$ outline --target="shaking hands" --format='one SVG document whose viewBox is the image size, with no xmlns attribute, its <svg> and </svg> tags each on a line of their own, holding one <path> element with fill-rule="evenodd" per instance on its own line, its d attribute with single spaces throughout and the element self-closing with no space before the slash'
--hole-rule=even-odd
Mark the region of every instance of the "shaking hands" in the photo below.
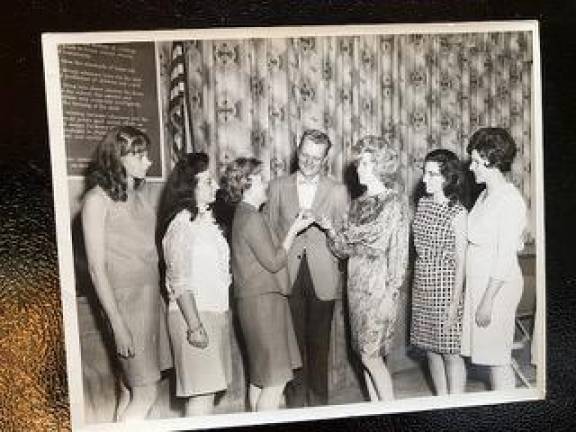
<svg viewBox="0 0 576 432">
<path fill-rule="evenodd" d="M 309 227 L 314 224 L 320 229 L 325 232 L 328 236 L 332 238 L 336 236 L 336 230 L 333 223 L 332 219 L 327 216 L 323 215 L 314 215 L 311 209 L 301 209 L 296 218 L 293 224 L 293 228 L 299 233 L 305 230 Z"/>
<path fill-rule="evenodd" d="M 297 234 L 298 233 L 306 229 L 316 221 L 311 210 L 309 209 L 302 209 L 298 214 L 293 224 L 293 228 Z"/>
</svg>

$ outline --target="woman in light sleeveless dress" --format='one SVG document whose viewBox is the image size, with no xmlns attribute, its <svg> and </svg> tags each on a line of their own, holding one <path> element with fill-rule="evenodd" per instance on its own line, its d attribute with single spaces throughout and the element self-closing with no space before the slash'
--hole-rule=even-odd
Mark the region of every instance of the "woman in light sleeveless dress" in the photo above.
<svg viewBox="0 0 576 432">
<path fill-rule="evenodd" d="M 114 339 L 117 357 L 121 368 L 120 386 L 121 392 L 116 412 L 116 420 L 145 419 L 157 396 L 157 384 L 161 377 L 161 370 L 170 366 L 170 360 L 163 301 L 160 294 L 157 255 L 154 235 L 156 218 L 141 186 L 151 163 L 148 158 L 149 139 L 140 131 L 131 127 L 118 127 L 111 130 L 98 145 L 95 160 L 87 180 L 90 187 L 85 196 L 82 212 L 82 222 L 89 270 L 96 293 Z"/>
</svg>

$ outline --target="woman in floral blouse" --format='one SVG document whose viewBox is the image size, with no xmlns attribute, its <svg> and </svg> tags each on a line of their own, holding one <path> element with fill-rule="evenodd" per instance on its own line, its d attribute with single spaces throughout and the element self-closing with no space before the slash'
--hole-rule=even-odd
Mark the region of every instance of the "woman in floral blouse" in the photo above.
<svg viewBox="0 0 576 432">
<path fill-rule="evenodd" d="M 348 257 L 348 297 L 353 350 L 360 356 L 364 370 L 364 376 L 371 400 L 389 400 L 394 398 L 392 382 L 384 358 L 390 351 L 396 322 L 399 294 L 404 278 L 407 265 L 409 233 L 409 225 L 405 200 L 392 188 L 398 167 L 398 155 L 383 139 L 373 136 L 368 136 L 358 141 L 354 150 L 357 155 L 357 170 L 359 182 L 366 188 L 365 192 L 352 202 L 347 222 L 341 230 L 335 231 L 326 218 L 320 218 L 318 223 L 327 230 L 330 247 L 341 258 Z"/>
</svg>

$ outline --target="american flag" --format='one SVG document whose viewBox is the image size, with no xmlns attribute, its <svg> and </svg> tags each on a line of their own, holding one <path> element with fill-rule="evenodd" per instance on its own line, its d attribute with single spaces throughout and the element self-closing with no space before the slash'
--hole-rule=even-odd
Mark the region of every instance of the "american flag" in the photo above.
<svg viewBox="0 0 576 432">
<path fill-rule="evenodd" d="M 186 66 L 185 61 L 185 51 L 184 42 L 172 42 L 170 73 L 169 115 L 169 125 L 172 137 L 171 158 L 172 166 L 174 166 L 183 155 L 193 151 L 193 147 L 188 98 Z"/>
</svg>

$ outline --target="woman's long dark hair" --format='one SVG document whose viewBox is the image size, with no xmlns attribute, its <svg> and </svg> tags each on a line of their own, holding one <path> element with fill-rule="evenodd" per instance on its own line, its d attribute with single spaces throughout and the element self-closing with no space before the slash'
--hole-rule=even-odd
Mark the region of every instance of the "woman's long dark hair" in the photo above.
<svg viewBox="0 0 576 432">
<path fill-rule="evenodd" d="M 164 189 L 160 202 L 158 214 L 158 221 L 157 238 L 161 241 L 165 234 L 171 221 L 181 210 L 186 209 L 190 212 L 193 221 L 198 213 L 196 197 L 196 187 L 198 182 L 197 175 L 207 170 L 209 166 L 209 159 L 207 154 L 203 153 L 191 153 L 183 156 L 177 163 L 170 174 Z"/>
<path fill-rule="evenodd" d="M 121 158 L 128 154 L 136 154 L 147 151 L 150 146 L 150 141 L 147 135 L 137 128 L 130 126 L 120 126 L 112 129 L 105 135 L 96 148 L 93 160 L 86 172 L 86 192 L 97 185 L 101 187 L 113 201 L 126 201 L 127 197 L 127 185 L 126 172 L 123 164 Z M 138 189 L 143 183 L 145 179 L 135 179 L 135 189 Z"/>
<path fill-rule="evenodd" d="M 197 175 L 202 172 L 206 171 L 209 167 L 209 158 L 207 154 L 202 152 L 185 154 L 182 158 L 175 166 L 170 174 L 162 194 L 158 211 L 158 221 L 156 233 L 156 238 L 159 250 L 161 252 L 161 242 L 172 220 L 181 210 L 186 209 L 191 213 L 191 221 L 195 219 L 198 213 L 198 208 L 196 198 L 196 187 L 198 182 Z M 222 200 L 220 190 L 216 194 L 216 202 L 211 205 L 215 219 L 225 235 L 228 236 L 229 226 L 227 222 L 227 216 L 224 212 L 221 205 L 217 204 Z"/>
</svg>

